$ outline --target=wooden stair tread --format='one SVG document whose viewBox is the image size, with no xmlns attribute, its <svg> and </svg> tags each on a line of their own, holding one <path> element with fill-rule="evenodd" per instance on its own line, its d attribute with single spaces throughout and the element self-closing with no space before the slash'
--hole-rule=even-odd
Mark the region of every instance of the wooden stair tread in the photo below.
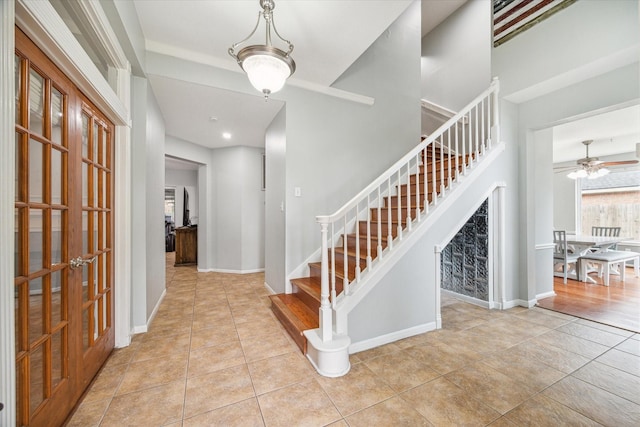
<svg viewBox="0 0 640 427">
<path fill-rule="evenodd" d="M 307 340 L 302 331 L 319 328 L 319 313 L 313 311 L 302 301 L 294 294 L 278 294 L 269 296 L 272 310 L 278 319 L 304 354 L 307 352 Z"/>
<path fill-rule="evenodd" d="M 292 323 L 299 327 L 298 330 L 303 331 L 309 329 L 316 329 L 319 325 L 319 312 L 314 312 L 308 307 L 298 298 L 293 294 L 279 294 L 270 296 L 271 302 L 280 308 L 286 307 L 287 310 L 283 310 L 284 313 L 290 313 L 295 316 L 291 316 Z"/>
</svg>

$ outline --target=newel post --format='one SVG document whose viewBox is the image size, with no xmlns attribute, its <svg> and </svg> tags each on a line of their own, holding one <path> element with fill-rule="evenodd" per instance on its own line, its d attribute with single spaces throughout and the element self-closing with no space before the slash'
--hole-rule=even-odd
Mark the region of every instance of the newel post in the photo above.
<svg viewBox="0 0 640 427">
<path fill-rule="evenodd" d="M 328 248 L 327 240 L 328 236 L 328 224 L 325 219 L 320 220 L 321 234 L 321 303 L 319 317 L 319 325 L 321 336 L 323 342 L 331 341 L 332 337 L 332 311 L 329 297 L 330 293 L 329 288 Z"/>
</svg>

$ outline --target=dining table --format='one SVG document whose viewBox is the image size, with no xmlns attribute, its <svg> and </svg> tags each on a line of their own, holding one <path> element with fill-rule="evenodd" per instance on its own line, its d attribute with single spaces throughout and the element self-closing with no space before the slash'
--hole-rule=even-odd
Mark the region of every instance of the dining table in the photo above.
<svg viewBox="0 0 640 427">
<path fill-rule="evenodd" d="M 574 252 L 584 256 L 587 252 L 600 251 L 605 250 L 618 244 L 619 243 L 632 240 L 630 237 L 614 236 L 595 236 L 587 234 L 566 234 L 566 240 L 567 246 L 574 246 Z M 581 280 L 586 282 L 595 283 L 597 282 L 593 279 L 586 274 Z"/>
</svg>

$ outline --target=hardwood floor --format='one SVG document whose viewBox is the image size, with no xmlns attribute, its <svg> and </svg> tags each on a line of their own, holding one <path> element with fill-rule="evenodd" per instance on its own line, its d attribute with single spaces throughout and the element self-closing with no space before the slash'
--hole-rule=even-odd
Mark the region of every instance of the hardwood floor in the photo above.
<svg viewBox="0 0 640 427">
<path fill-rule="evenodd" d="M 609 325 L 640 333 L 640 279 L 634 276 L 633 268 L 627 268 L 625 282 L 621 281 L 619 276 L 610 275 L 610 287 L 605 287 L 602 283 L 602 279 L 591 275 L 597 280 L 596 284 L 586 283 L 570 280 L 564 285 L 561 278 L 554 278 L 554 289 L 556 296 L 542 299 L 538 301 L 538 306 L 544 308 Z"/>
</svg>

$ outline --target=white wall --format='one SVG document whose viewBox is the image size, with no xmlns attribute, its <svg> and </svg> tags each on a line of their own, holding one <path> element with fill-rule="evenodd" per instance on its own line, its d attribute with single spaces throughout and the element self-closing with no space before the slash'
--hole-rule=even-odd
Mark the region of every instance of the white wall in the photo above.
<svg viewBox="0 0 640 427">
<path fill-rule="evenodd" d="M 520 297 L 529 301 L 535 300 L 537 280 L 549 273 L 539 269 L 535 247 L 549 243 L 552 223 L 547 230 L 541 229 L 536 217 L 553 218 L 553 206 L 549 204 L 536 205 L 538 193 L 552 190 L 536 184 L 537 167 L 549 168 L 548 164 L 540 165 L 536 164 L 535 131 L 637 102 L 640 97 L 638 55 L 640 26 L 638 22 L 638 3 L 631 1 L 613 1 L 609 2 L 583 1 L 576 3 L 497 48 L 493 52 L 494 75 L 500 76 L 502 95 L 516 104 L 518 158 L 519 224 Z"/>
<path fill-rule="evenodd" d="M 132 162 L 134 166 L 132 172 L 132 301 L 131 305 L 132 327 L 136 330 L 145 330 L 147 323 L 165 288 L 164 249 L 164 150 L 165 139 L 163 119 L 146 79 L 132 77 Z"/>
<path fill-rule="evenodd" d="M 165 263 L 165 233 L 164 210 L 164 149 L 165 136 L 164 121 L 158 105 L 149 85 L 147 85 L 147 90 L 146 155 L 147 166 L 146 171 L 146 201 L 147 205 L 146 218 L 146 234 L 147 280 L 146 284 L 147 304 L 146 316 L 148 320 L 158 304 L 166 286 Z"/>
<path fill-rule="evenodd" d="M 202 271 L 223 271 L 241 273 L 256 271 L 264 268 L 264 193 L 261 189 L 261 171 L 262 149 L 242 146 L 218 149 L 209 149 L 199 145 L 168 136 L 166 144 L 166 155 L 201 164 L 198 171 L 198 269 Z M 190 201 L 195 197 L 190 194 Z"/>
<path fill-rule="evenodd" d="M 638 17 L 638 2 L 626 0 L 608 0 L 606 1 L 579 1 L 545 20 L 495 49 L 493 57 L 493 65 L 495 70 L 499 71 L 504 97 L 517 103 L 558 90 L 566 86 L 616 69 L 637 62 L 640 51 L 640 23 Z"/>
<path fill-rule="evenodd" d="M 535 164 L 539 166 L 534 171 L 535 184 L 538 189 L 534 194 L 535 206 L 549 206 L 551 209 L 537 210 L 535 218 L 536 264 L 536 269 L 539 273 L 536 282 L 536 295 L 548 295 L 553 292 L 553 250 L 550 246 L 553 242 L 553 207 L 554 203 L 552 187 L 553 181 L 552 161 L 553 157 L 553 129 L 549 128 L 534 132 Z"/>
<path fill-rule="evenodd" d="M 273 290 L 279 293 L 284 292 L 287 285 L 285 247 L 286 233 L 285 214 L 286 184 L 285 180 L 286 140 L 286 105 L 275 117 L 266 132 L 265 138 L 266 164 L 265 221 L 267 225 L 265 231 L 265 283 Z"/>
<path fill-rule="evenodd" d="M 420 75 L 420 2 L 415 2 L 407 9 L 333 85 L 338 88 L 374 97 L 376 102 L 370 107 L 297 90 L 287 96 L 286 169 L 286 263 L 289 274 L 320 247 L 320 229 L 315 220 L 315 216 L 331 214 L 360 191 L 376 177 L 420 142 L 420 105 L 419 101 Z M 294 197 L 295 187 L 301 188 L 301 197 Z"/>
<path fill-rule="evenodd" d="M 133 77 L 131 86 L 132 94 L 132 151 L 131 156 L 132 166 L 131 213 L 132 228 L 131 249 L 132 257 L 131 264 L 132 268 L 131 273 L 131 325 L 134 330 L 146 327 L 147 319 L 146 282 L 147 284 L 146 227 L 140 226 L 146 223 L 147 213 L 146 195 L 147 176 L 146 169 L 147 165 L 146 156 L 146 114 L 147 82 L 144 78 Z"/>
<path fill-rule="evenodd" d="M 422 73 L 421 94 L 424 99 L 454 111 L 458 111 L 489 86 L 491 79 L 491 33 L 492 1 L 468 1 L 422 39 Z"/>
<path fill-rule="evenodd" d="M 217 219 L 215 230 L 211 236 L 215 241 L 218 256 L 214 261 L 214 269 L 240 273 L 264 269 L 264 193 L 261 189 L 261 169 L 262 149 L 246 147 L 231 147 L 213 150 L 214 192 L 214 208 Z"/>
<path fill-rule="evenodd" d="M 556 230 L 566 230 L 568 233 L 577 231 L 576 216 L 576 185 L 577 181 L 567 177 L 567 171 L 554 173 L 553 180 L 553 225 Z"/>
</svg>

